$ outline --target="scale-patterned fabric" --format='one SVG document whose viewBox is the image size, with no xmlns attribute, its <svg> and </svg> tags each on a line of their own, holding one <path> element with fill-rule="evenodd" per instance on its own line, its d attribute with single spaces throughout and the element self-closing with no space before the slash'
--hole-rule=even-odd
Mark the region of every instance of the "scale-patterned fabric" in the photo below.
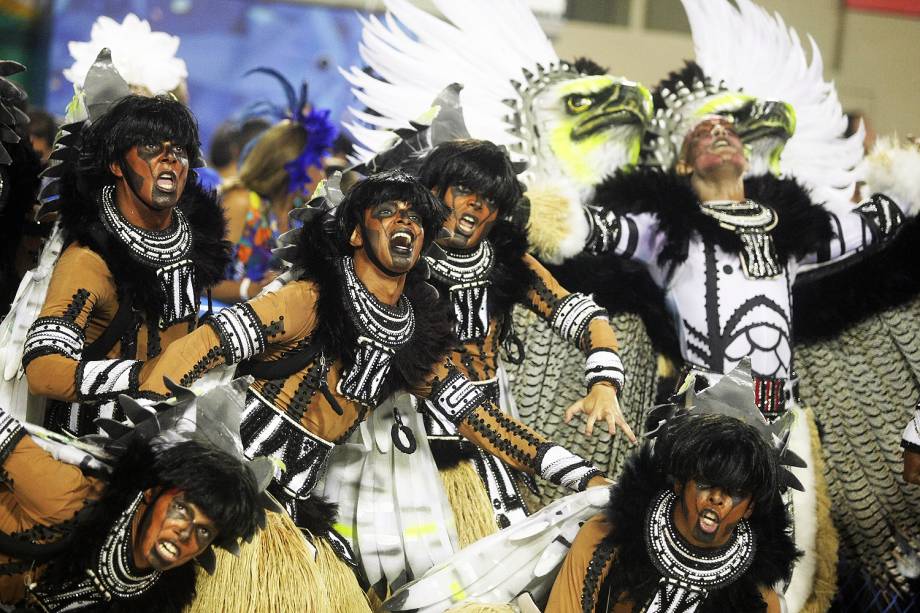
<svg viewBox="0 0 920 613">
<path fill-rule="evenodd" d="M 833 340 L 797 346 L 796 362 L 802 402 L 813 409 L 821 429 L 833 518 L 840 535 L 841 555 L 863 567 L 875 581 L 878 588 L 905 591 L 908 583 L 897 571 L 890 521 L 908 538 L 920 538 L 920 488 L 905 484 L 901 477 L 901 432 L 920 396 L 920 297 L 903 306 L 889 309 L 849 328 Z"/>
<path fill-rule="evenodd" d="M 592 436 L 583 435 L 584 418 L 578 415 L 569 426 L 563 422 L 564 411 L 575 401 L 584 396 L 584 356 L 581 351 L 552 331 L 547 324 L 522 307 L 516 306 L 513 315 L 515 332 L 524 344 L 526 358 L 521 365 L 505 363 L 518 410 L 522 420 L 567 449 L 589 460 L 611 477 L 616 477 L 631 447 L 622 431 L 612 442 L 605 424 L 598 423 Z M 654 404 L 654 395 L 657 385 L 657 367 L 656 356 L 640 319 L 636 315 L 624 314 L 612 318 L 611 323 L 619 341 L 620 353 L 626 372 L 626 384 L 620 403 L 625 418 L 638 436 L 645 418 L 646 410 Z M 544 506 L 569 492 L 541 479 L 540 506 Z"/>
</svg>

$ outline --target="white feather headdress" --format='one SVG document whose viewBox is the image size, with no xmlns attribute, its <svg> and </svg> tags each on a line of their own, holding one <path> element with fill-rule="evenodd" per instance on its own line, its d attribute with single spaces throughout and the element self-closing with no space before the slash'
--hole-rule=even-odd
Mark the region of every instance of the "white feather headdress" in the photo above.
<svg viewBox="0 0 920 613">
<path fill-rule="evenodd" d="M 68 42 L 68 49 L 75 62 L 70 68 L 63 71 L 64 77 L 82 89 L 88 71 L 103 47 L 110 49 L 114 65 L 123 78 L 132 86 L 144 88 L 154 95 L 167 93 L 177 88 L 188 75 L 186 63 L 176 55 L 180 42 L 179 37 L 163 32 L 152 31 L 150 23 L 129 12 L 121 24 L 107 16 L 100 16 L 93 25 L 89 42 Z"/>
</svg>

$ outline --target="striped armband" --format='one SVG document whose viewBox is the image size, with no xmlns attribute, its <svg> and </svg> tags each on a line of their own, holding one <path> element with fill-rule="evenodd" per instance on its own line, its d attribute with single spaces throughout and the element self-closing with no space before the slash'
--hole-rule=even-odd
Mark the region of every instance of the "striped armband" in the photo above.
<svg viewBox="0 0 920 613">
<path fill-rule="evenodd" d="M 24 344 L 22 361 L 23 367 L 27 366 L 32 360 L 43 355 L 56 354 L 78 361 L 81 359 L 85 341 L 84 331 L 71 321 L 60 317 L 42 317 L 35 320 L 28 331 Z"/>
<path fill-rule="evenodd" d="M 455 425 L 459 423 L 474 410 L 488 401 L 484 393 L 459 371 L 453 370 L 445 379 L 435 385 L 426 405 L 439 419 L 445 419 Z"/>
<path fill-rule="evenodd" d="M 0 407 L 0 463 L 4 462 L 11 452 L 26 433 L 25 429 L 17 419 L 10 415 Z"/>
<path fill-rule="evenodd" d="M 906 426 L 902 434 L 901 447 L 911 452 L 920 453 L 920 405 L 913 416 Z"/>
<path fill-rule="evenodd" d="M 572 293 L 561 299 L 553 310 L 550 320 L 550 325 L 553 330 L 571 343 L 578 345 L 591 320 L 597 317 L 607 317 L 606 310 L 597 305 L 591 297 L 580 293 Z"/>
<path fill-rule="evenodd" d="M 261 353 L 266 349 L 266 337 L 261 322 L 252 307 L 246 303 L 239 303 L 232 306 L 225 308 L 206 321 L 213 328 L 220 338 L 221 347 L 226 363 L 230 365 L 238 363 Z"/>
<path fill-rule="evenodd" d="M 603 381 L 611 382 L 616 389 L 618 394 L 622 392 L 625 381 L 625 372 L 622 361 L 616 351 L 606 348 L 595 348 L 588 353 L 585 366 L 585 386 L 590 389 L 596 383 Z"/>
<path fill-rule="evenodd" d="M 105 360 L 85 361 L 80 363 L 76 371 L 76 388 L 78 401 L 95 400 L 112 397 L 121 393 L 135 394 L 139 387 L 139 372 L 144 362 L 135 360 L 119 359 L 107 359 Z"/>
<path fill-rule="evenodd" d="M 545 443 L 538 448 L 535 462 L 541 476 L 554 483 L 575 491 L 583 491 L 587 486 L 588 481 L 594 476 L 602 474 L 600 470 L 584 459 L 578 456 L 561 446 L 554 443 Z"/>
</svg>

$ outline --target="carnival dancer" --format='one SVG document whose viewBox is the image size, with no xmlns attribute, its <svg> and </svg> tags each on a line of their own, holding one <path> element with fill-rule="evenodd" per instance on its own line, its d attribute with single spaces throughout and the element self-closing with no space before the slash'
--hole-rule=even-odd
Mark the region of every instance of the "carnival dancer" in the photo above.
<svg viewBox="0 0 920 613">
<path fill-rule="evenodd" d="M 16 611 L 56 612 L 70 610 L 180 612 L 192 601 L 196 590 L 195 563 L 212 573 L 215 569 L 214 546 L 237 552 L 239 539 L 250 540 L 266 522 L 265 508 L 277 508 L 263 491 L 270 480 L 274 465 L 264 457 L 251 463 L 239 454 L 238 411 L 228 411 L 225 389 L 214 389 L 200 398 L 183 389 L 180 401 L 147 410 L 125 398 L 133 422 L 107 426 L 116 437 L 92 448 L 107 460 L 111 473 L 100 479 L 85 476 L 79 467 L 57 460 L 42 448 L 49 441 L 32 438 L 18 421 L 0 409 L 0 458 L 3 470 L 3 490 L 0 500 L 0 603 L 18 605 Z"/>
<path fill-rule="evenodd" d="M 0 108 L 2 132 L 0 136 L 0 234 L 3 249 L 0 255 L 0 317 L 6 316 L 19 284 L 26 271 L 33 267 L 42 241 L 46 237 L 48 226 L 36 223 L 34 217 L 39 185 L 38 175 L 42 167 L 39 157 L 30 144 L 27 127 L 30 118 L 20 107 L 26 106 L 27 93 L 7 77 L 26 70 L 21 64 L 8 60 L 0 60 Z"/>
<path fill-rule="evenodd" d="M 197 125 L 189 110 L 175 99 L 125 96 L 88 126 L 70 135 L 69 158 L 79 158 L 76 163 L 62 164 L 59 170 L 59 213 L 66 246 L 57 260 L 41 313 L 28 331 L 22 359 L 31 393 L 51 398 L 45 420 L 50 429 L 80 434 L 92 432 L 95 417 L 115 415 L 117 394 L 139 395 L 138 378 L 142 363 L 160 354 L 167 345 L 196 328 L 200 292 L 220 280 L 228 262 L 223 216 L 215 199 L 189 180 L 190 170 L 200 164 Z"/>
<path fill-rule="evenodd" d="M 402 389 L 432 401 L 426 407 L 461 433 L 514 468 L 542 476 L 575 490 L 606 483 L 599 470 L 505 414 L 447 358 L 453 343 L 453 321 L 425 279 L 425 270 L 418 265 L 421 255 L 442 229 L 448 211 L 427 189 L 407 174 L 397 171 L 372 176 L 353 185 L 343 200 L 334 179 L 311 206 L 294 211 L 305 223 L 284 255 L 296 265 L 287 284 L 247 302 L 222 310 L 194 333 L 168 347 L 160 357 L 146 364 L 141 373 L 140 393 L 165 394 L 164 375 L 188 384 L 220 364 L 236 365 L 256 377 L 243 418 L 242 434 L 247 454 L 277 456 L 287 468 L 270 487 L 298 523 L 309 517 L 321 500 L 311 494 L 333 448 L 346 441 L 383 399 Z M 448 539 L 446 526 L 431 526 L 424 538 Z M 588 312 L 575 316 L 577 328 L 587 324 Z M 405 432 L 397 428 L 386 437 L 400 438 Z M 378 513 L 393 513 L 392 509 L 380 508 Z"/>
<path fill-rule="evenodd" d="M 626 378 L 617 350 L 617 340 L 603 309 L 597 306 L 588 295 L 568 293 L 536 259 L 527 253 L 526 232 L 514 221 L 515 209 L 524 194 L 505 150 L 487 141 L 467 140 L 440 143 L 427 155 L 419 171 L 420 181 L 443 201 L 452 213 L 446 225 L 453 236 L 436 241 L 444 257 L 426 257 L 433 281 L 444 301 L 450 301 L 455 318 L 454 329 L 461 343 L 451 357 L 463 373 L 510 415 L 517 416 L 499 354 L 503 344 L 513 354 L 521 352 L 511 327 L 511 308 L 521 303 L 551 325 L 560 336 L 580 347 L 587 357 L 584 380 L 589 393 L 565 412 L 566 421 L 583 412 L 587 418 L 586 434 L 591 435 L 596 421 L 605 421 L 612 436 L 619 427 L 633 443 L 636 438 L 621 414 L 617 398 Z M 433 452 L 443 467 L 447 457 L 455 463 L 469 457 L 488 489 L 489 502 L 499 528 L 525 516 L 527 509 L 516 479 L 494 456 L 467 447 L 450 424 L 430 417 L 427 421 Z"/>
<path fill-rule="evenodd" d="M 652 441 L 648 441 L 628 459 L 624 471 L 612 489 L 606 513 L 591 518 L 581 528 L 556 579 L 545 612 L 550 613 L 586 613 L 646 611 L 672 613 L 734 611 L 779 613 L 783 608 L 774 584 L 789 578 L 797 555 L 790 533 L 791 521 L 780 494 L 783 482 L 775 448 L 763 438 L 758 429 L 731 416 L 710 414 L 673 416 Z"/>
<path fill-rule="evenodd" d="M 792 312 L 791 290 L 800 269 L 812 270 L 844 259 L 893 237 L 910 212 L 905 205 L 883 194 L 875 194 L 859 205 L 834 201 L 819 207 L 797 182 L 767 174 L 744 179 L 749 154 L 735 130 L 731 117 L 701 116 L 687 127 L 673 172 L 651 169 L 615 175 L 597 190 L 598 205 L 588 212 L 594 228 L 588 251 L 614 254 L 644 263 L 655 283 L 661 288 L 672 315 L 686 369 L 715 381 L 747 355 L 751 358 L 758 406 L 767 419 L 775 419 L 796 406 L 793 395 Z M 795 611 L 810 601 L 815 610 L 824 610 L 833 594 L 836 542 L 823 500 L 826 495 L 818 459 L 821 452 L 807 441 L 816 438 L 814 431 L 795 444 L 798 452 L 808 456 L 815 483 L 797 504 L 796 518 L 813 517 L 816 508 L 819 520 L 798 525 L 795 539 L 806 555 L 794 574 L 788 598 Z M 809 587 L 816 568 L 818 572 L 814 591 Z"/>
</svg>

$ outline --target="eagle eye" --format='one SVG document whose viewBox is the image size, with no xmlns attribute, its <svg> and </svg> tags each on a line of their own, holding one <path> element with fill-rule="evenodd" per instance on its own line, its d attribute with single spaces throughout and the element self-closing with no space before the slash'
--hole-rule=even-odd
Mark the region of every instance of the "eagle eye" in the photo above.
<svg viewBox="0 0 920 613">
<path fill-rule="evenodd" d="M 566 97 L 566 103 L 567 109 L 570 114 L 576 114 L 585 112 L 594 104 L 594 100 L 590 97 L 579 94 L 574 94 Z"/>
</svg>

